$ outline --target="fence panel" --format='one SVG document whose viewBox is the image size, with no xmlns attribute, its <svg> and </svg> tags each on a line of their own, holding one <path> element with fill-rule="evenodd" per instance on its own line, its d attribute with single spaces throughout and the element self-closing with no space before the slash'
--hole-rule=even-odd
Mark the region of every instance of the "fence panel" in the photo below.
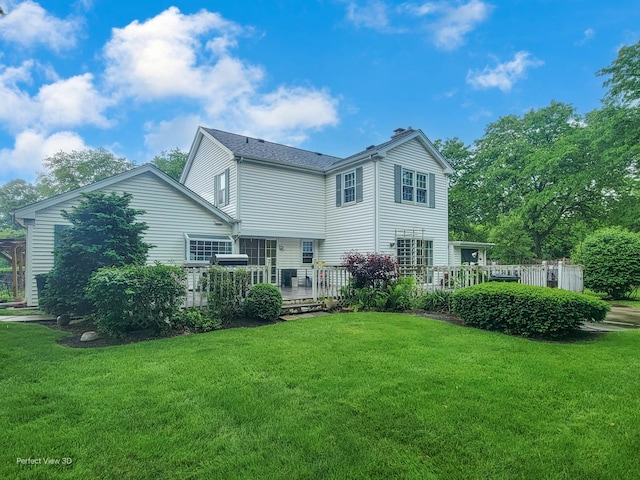
<svg viewBox="0 0 640 480">
<path fill-rule="evenodd" d="M 579 265 L 565 265 L 559 262 L 558 267 L 558 288 L 559 288 L 576 292 L 584 292 L 583 266 Z"/>
</svg>

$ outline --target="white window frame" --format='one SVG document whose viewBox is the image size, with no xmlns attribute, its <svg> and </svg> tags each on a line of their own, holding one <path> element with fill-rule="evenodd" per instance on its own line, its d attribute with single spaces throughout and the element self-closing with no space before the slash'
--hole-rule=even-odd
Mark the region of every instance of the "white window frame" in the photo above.
<svg viewBox="0 0 640 480">
<path fill-rule="evenodd" d="M 342 185 L 343 201 L 343 205 L 349 204 L 356 203 L 356 173 L 355 169 L 350 171 L 343 173 Z M 347 179 L 348 175 L 352 180 L 347 185 Z M 352 196 L 352 199 L 348 200 L 347 195 Z"/>
<path fill-rule="evenodd" d="M 313 264 L 313 260 L 315 255 L 315 241 L 311 240 L 302 240 L 301 245 L 301 259 L 303 265 Z M 310 245 L 310 251 L 308 248 Z"/>
<path fill-rule="evenodd" d="M 398 237 L 396 240 L 396 255 L 399 267 L 401 272 L 408 267 L 418 267 L 433 266 L 434 255 L 433 244 L 433 239 L 428 239 L 405 237 Z"/>
<path fill-rule="evenodd" d="M 215 187 L 215 201 L 214 205 L 218 207 L 223 207 L 227 205 L 226 201 L 227 195 L 227 190 L 229 181 L 226 168 L 222 173 L 214 177 Z"/>
<path fill-rule="evenodd" d="M 195 235 L 185 234 L 185 263 L 210 263 L 211 258 L 216 254 L 229 254 L 233 253 L 233 242 L 229 237 L 201 235 Z M 202 247 L 202 253 L 198 254 L 199 247 Z M 207 250 L 211 253 L 211 256 L 206 256 Z M 195 249 L 192 249 L 192 244 L 195 243 Z M 195 251 L 193 258 L 191 253 Z M 224 244 L 224 248 L 220 247 Z"/>
<path fill-rule="evenodd" d="M 429 202 L 429 176 L 427 173 L 405 168 L 403 166 L 401 173 L 401 197 L 403 203 L 413 203 L 423 205 L 427 205 Z M 406 181 L 410 178 L 410 182 Z"/>
</svg>

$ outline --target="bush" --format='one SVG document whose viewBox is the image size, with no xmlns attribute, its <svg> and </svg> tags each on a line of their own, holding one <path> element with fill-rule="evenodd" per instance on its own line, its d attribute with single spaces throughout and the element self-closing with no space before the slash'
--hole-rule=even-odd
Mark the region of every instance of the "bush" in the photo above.
<svg viewBox="0 0 640 480">
<path fill-rule="evenodd" d="M 235 319 L 241 317 L 244 312 L 244 302 L 249 290 L 250 282 L 250 273 L 243 269 L 232 269 L 216 266 L 211 266 L 202 282 L 202 289 L 207 290 L 208 306 L 211 316 L 219 318 L 223 324 L 229 324 Z"/>
<path fill-rule="evenodd" d="M 537 287 L 514 283 L 497 283 L 492 282 L 477 285 L 456 291 L 452 296 L 453 313 L 463 319 L 467 325 L 489 330 L 500 331 L 508 334 L 546 338 L 558 338 L 569 334 L 585 321 L 603 321 L 610 307 L 607 303 L 599 299 L 578 293 L 544 287 Z"/>
<path fill-rule="evenodd" d="M 640 284 L 640 235 L 619 229 L 607 228 L 595 232 L 587 237 L 577 249 L 573 257 L 574 262 L 584 265 L 584 286 L 594 291 L 605 293 L 613 299 L 620 299 L 628 297 Z"/>
<path fill-rule="evenodd" d="M 131 266 L 103 268 L 93 274 L 87 288 L 87 298 L 94 302 L 95 311 L 93 317 L 99 329 L 112 336 L 123 336 L 126 332 L 137 329 L 149 329 L 157 333 L 169 328 L 171 320 L 176 317 L 184 300 L 185 288 L 183 283 L 185 274 L 181 267 L 156 264 L 152 266 Z"/>
<path fill-rule="evenodd" d="M 61 232 L 59 246 L 54 249 L 54 266 L 47 278 L 43 294 L 39 301 L 40 308 L 46 312 L 57 316 L 61 314 L 72 315 L 85 315 L 92 312 L 93 306 L 85 292 L 92 273 L 103 267 L 117 267 L 125 265 L 144 265 L 148 251 L 152 246 L 142 241 L 142 234 L 147 228 L 146 223 L 135 223 L 135 217 L 144 212 L 128 207 L 133 195 L 126 193 L 121 196 L 116 194 L 91 193 L 85 194 L 79 204 L 69 212 L 63 211 L 62 216 L 72 224 L 71 228 Z"/>
<path fill-rule="evenodd" d="M 398 277 L 398 269 L 396 259 L 390 255 L 371 253 L 365 255 L 355 252 L 350 252 L 344 255 L 342 264 L 352 276 L 352 283 L 354 288 L 377 287 L 385 289 L 393 281 Z"/>
<path fill-rule="evenodd" d="M 246 299 L 246 312 L 249 317 L 261 319 L 267 321 L 271 321 L 277 319 L 280 315 L 282 307 L 282 295 L 279 289 L 272 284 L 256 284 L 250 289 Z"/>
<path fill-rule="evenodd" d="M 203 309 L 192 308 L 182 310 L 174 319 L 173 324 L 175 328 L 182 328 L 189 331 L 198 333 L 202 332 L 206 332 L 222 328 L 222 323 L 221 319 L 208 309 Z"/>
<path fill-rule="evenodd" d="M 451 301 L 452 293 L 451 291 L 442 289 L 443 290 L 435 290 L 430 292 L 426 292 L 419 297 L 416 302 L 416 307 L 429 312 L 451 312 Z"/>
<path fill-rule="evenodd" d="M 348 286 L 342 288 L 341 293 L 344 297 L 346 303 L 356 311 L 366 310 L 389 311 L 405 311 L 414 308 L 415 304 L 415 281 L 413 277 L 403 277 L 388 284 L 386 288 L 378 287 L 371 287 L 355 288 L 353 282 Z"/>
</svg>

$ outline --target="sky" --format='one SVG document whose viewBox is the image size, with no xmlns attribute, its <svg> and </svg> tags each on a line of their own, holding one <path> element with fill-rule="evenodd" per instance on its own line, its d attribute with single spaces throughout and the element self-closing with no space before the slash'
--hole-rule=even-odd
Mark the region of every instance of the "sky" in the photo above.
<svg viewBox="0 0 640 480">
<path fill-rule="evenodd" d="M 640 3 L 636 0 L 458 0 L 420 1 L 351 0 L 161 1 L 148 2 L 112 0 L 36 1 L 0 0 L 5 16 L 0 18 L 0 185 L 16 177 L 33 181 L 45 158 L 59 152 L 101 147 L 141 164 L 174 147 L 188 151 L 199 126 L 225 130 L 341 157 L 388 140 L 396 127 L 420 129 L 432 140 L 458 137 L 469 145 L 483 136 L 486 126 L 506 115 L 518 115 L 547 106 L 554 100 L 572 104 L 581 115 L 600 107 L 605 91 L 596 72 L 614 62 L 620 47 L 640 41 Z"/>
</svg>

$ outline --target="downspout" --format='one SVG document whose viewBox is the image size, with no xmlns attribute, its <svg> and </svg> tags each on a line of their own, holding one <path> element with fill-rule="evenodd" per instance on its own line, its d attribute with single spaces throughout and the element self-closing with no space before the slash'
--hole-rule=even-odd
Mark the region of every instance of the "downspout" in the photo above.
<svg viewBox="0 0 640 480">
<path fill-rule="evenodd" d="M 374 252 L 380 253 L 379 224 L 379 197 L 378 193 L 379 173 L 379 168 L 377 159 L 372 154 L 370 158 L 373 162 L 374 172 L 374 190 L 373 188 L 374 196 Z"/>
<path fill-rule="evenodd" d="M 238 242 L 238 239 L 241 233 L 241 176 L 242 168 L 241 168 L 243 157 L 239 156 L 235 157 L 236 163 L 236 220 L 234 232 L 235 242 Z M 234 245 L 234 250 L 237 254 L 240 245 Z"/>
</svg>

